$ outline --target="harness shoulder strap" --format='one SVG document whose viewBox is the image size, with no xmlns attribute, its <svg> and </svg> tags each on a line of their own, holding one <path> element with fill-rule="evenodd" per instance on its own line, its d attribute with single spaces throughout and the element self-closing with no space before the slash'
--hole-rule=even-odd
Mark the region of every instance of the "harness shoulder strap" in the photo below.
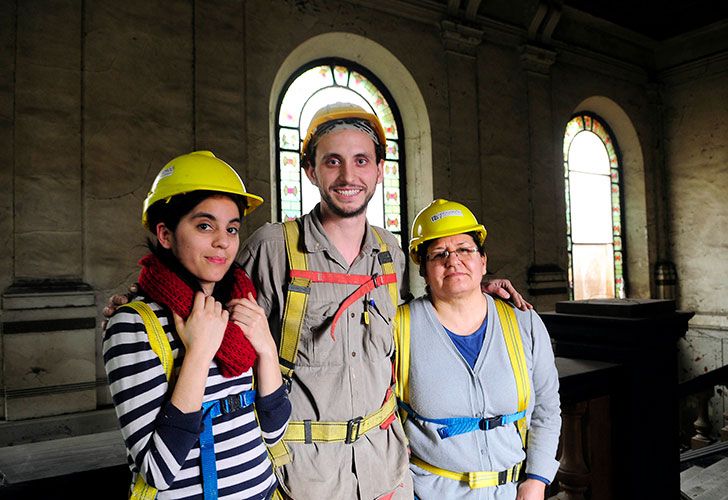
<svg viewBox="0 0 728 500">
<path fill-rule="evenodd" d="M 304 277 L 292 277 L 288 287 L 283 319 L 279 349 L 279 363 L 281 372 L 289 381 L 292 377 L 295 367 L 301 331 L 303 324 L 310 290 L 311 280 Z M 283 223 L 287 257 L 290 271 L 307 270 L 307 260 L 301 246 L 300 229 L 298 221 L 288 221 Z"/>
<path fill-rule="evenodd" d="M 381 230 L 373 226 L 373 231 L 377 240 L 380 245 L 380 251 L 378 258 L 384 275 L 388 275 L 392 274 L 396 276 L 396 271 L 391 254 L 389 251 L 388 247 L 379 231 Z M 396 308 L 399 303 L 399 295 L 398 284 L 396 279 L 388 284 L 388 289 L 392 303 Z"/>
<path fill-rule="evenodd" d="M 130 308 L 138 313 L 141 317 L 144 323 L 150 345 L 161 361 L 167 380 L 171 380 L 172 373 L 174 362 L 170 343 L 158 318 L 150 306 L 142 301 L 135 301 L 122 306 Z M 157 493 L 157 489 L 147 484 L 141 474 L 137 474 L 135 482 L 130 495 L 130 500 L 151 500 L 155 498 Z"/>
<path fill-rule="evenodd" d="M 525 450 L 527 435 L 527 427 L 525 411 L 529 403 L 531 389 L 529 380 L 525 354 L 520 330 L 513 306 L 499 299 L 494 299 L 509 357 L 516 383 L 518 403 L 517 409 L 524 412 L 524 416 L 515 422 Z"/>
<path fill-rule="evenodd" d="M 150 306 L 142 301 L 135 301 L 125 305 L 124 307 L 129 307 L 138 313 L 141 317 L 144 323 L 150 345 L 152 349 L 158 356 L 162 364 L 167 380 L 171 380 L 172 373 L 174 362 L 170 343 L 158 318 Z"/>
<path fill-rule="evenodd" d="M 394 339 L 395 337 L 395 363 L 396 385 L 396 395 L 399 400 L 409 404 L 409 390 L 408 386 L 410 361 L 410 308 L 409 304 L 403 304 L 398 306 L 395 318 Z"/>
</svg>

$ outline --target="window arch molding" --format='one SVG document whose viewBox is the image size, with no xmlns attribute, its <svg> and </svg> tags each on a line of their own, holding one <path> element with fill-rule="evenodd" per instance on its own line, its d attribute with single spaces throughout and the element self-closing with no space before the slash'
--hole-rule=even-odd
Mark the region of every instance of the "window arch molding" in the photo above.
<svg viewBox="0 0 728 500">
<path fill-rule="evenodd" d="M 656 232 L 655 221 L 649 221 L 647 216 L 648 196 L 644 155 L 640 140 L 632 120 L 624 109 L 610 98 L 603 96 L 591 96 L 581 101 L 572 111 L 572 116 L 581 113 L 594 113 L 603 119 L 610 127 L 612 134 L 619 146 L 622 171 L 623 231 L 626 259 L 625 266 L 629 270 L 626 283 L 629 297 L 646 298 L 651 297 L 650 284 L 651 256 L 656 255 Z"/>
<path fill-rule="evenodd" d="M 407 157 L 407 221 L 413 221 L 419 209 L 430 203 L 433 198 L 433 176 L 431 128 L 427 108 L 419 87 L 409 71 L 388 49 L 369 39 L 356 34 L 341 32 L 332 32 L 315 36 L 305 41 L 289 53 L 278 69 L 270 90 L 268 110 L 269 122 L 269 150 L 270 180 L 276 179 L 275 138 L 278 99 L 288 80 L 299 68 L 317 59 L 338 58 L 349 60 L 366 68 L 376 75 L 392 96 L 398 107 L 406 135 L 403 139 Z M 414 272 L 410 274 L 410 290 L 416 295 L 424 293 L 424 286 Z M 279 209 L 276 199 L 275 184 L 271 182 L 269 196 L 274 202 L 270 204 L 270 220 L 274 220 Z"/>
</svg>

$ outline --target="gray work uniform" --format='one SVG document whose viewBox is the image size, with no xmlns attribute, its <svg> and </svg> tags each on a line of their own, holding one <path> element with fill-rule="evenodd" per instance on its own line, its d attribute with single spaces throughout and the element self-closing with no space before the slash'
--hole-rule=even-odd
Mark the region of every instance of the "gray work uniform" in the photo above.
<svg viewBox="0 0 728 500">
<path fill-rule="evenodd" d="M 555 460 L 561 425 L 558 376 L 549 337 L 543 322 L 535 312 L 515 310 L 523 344 L 531 388 L 527 417 L 529 428 L 526 452 L 514 423 L 484 431 L 476 431 L 441 439 L 436 431 L 442 425 L 409 419 L 404 423 L 413 455 L 432 465 L 455 472 L 504 471 L 525 460 L 525 471 L 552 481 L 560 463 Z M 433 305 L 426 296 L 411 302 L 411 359 L 409 383 L 410 404 L 414 411 L 427 418 L 436 419 L 463 417 L 489 417 L 514 413 L 517 409 L 517 389 L 500 322 L 493 299 L 486 295 L 488 306 L 488 320 L 482 349 L 472 369 L 460 353 L 437 318 Z M 471 490 L 467 483 L 432 474 L 412 464 L 415 493 L 420 500 L 458 499 L 483 500 L 516 498 L 516 483 Z"/>
<path fill-rule="evenodd" d="M 372 413 L 383 404 L 392 376 L 393 337 L 391 323 L 396 311 L 386 286 L 378 287 L 348 308 L 337 324 L 334 340 L 330 333 L 331 322 L 339 304 L 359 286 L 314 282 L 309 296 L 290 395 L 292 407 L 291 421 L 345 421 Z M 386 429 L 375 428 L 352 444 L 338 443 L 289 443 L 293 461 L 279 470 L 279 477 L 289 495 L 296 499 L 374 499 L 393 490 L 398 490 L 393 498 L 412 498 L 405 434 L 398 418 Z M 240 261 L 258 290 L 258 302 L 268 315 L 271 332 L 279 344 L 288 281 L 288 265 L 282 224 L 266 224 L 250 236 L 241 249 Z M 349 266 L 324 233 L 317 208 L 302 217 L 301 236 L 309 270 L 366 275 L 383 273 L 377 258 L 381 246 L 368 223 L 360 255 Z M 380 229 L 394 261 L 398 284 L 403 285 L 404 255 L 393 235 Z"/>
</svg>

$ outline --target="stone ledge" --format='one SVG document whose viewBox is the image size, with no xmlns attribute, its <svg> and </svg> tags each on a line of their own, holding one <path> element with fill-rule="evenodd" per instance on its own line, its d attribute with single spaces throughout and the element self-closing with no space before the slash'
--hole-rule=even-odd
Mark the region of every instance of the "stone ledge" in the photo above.
<svg viewBox="0 0 728 500">
<path fill-rule="evenodd" d="M 12 284 L 3 294 L 3 309 L 7 311 L 11 310 L 95 306 L 95 299 L 93 289 L 87 284 L 79 282 L 47 281 L 29 282 Z"/>
<path fill-rule="evenodd" d="M 78 413 L 13 421 L 0 421 L 0 450 L 5 447 L 63 438 L 76 437 L 83 435 L 106 432 L 118 429 L 118 422 L 114 408 L 110 407 L 102 409 Z"/>
<path fill-rule="evenodd" d="M 113 466 L 126 463 L 126 448 L 119 430 L 98 433 L 0 448 L 0 483 L 12 484 Z"/>
</svg>

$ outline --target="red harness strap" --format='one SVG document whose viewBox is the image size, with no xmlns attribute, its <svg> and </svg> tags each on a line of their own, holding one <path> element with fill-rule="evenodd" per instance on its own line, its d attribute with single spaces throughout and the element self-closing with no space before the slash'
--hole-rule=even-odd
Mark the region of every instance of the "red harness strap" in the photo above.
<svg viewBox="0 0 728 500">
<path fill-rule="evenodd" d="M 290 278 L 298 278 L 307 279 L 314 283 L 329 283 L 338 284 L 361 285 L 354 292 L 345 299 L 339 307 L 333 319 L 330 331 L 333 340 L 335 340 L 335 328 L 338 321 L 347 308 L 359 299 L 377 287 L 397 282 L 396 273 L 380 275 L 354 275 L 342 273 L 321 272 L 308 270 L 299 270 L 295 269 L 290 271 Z"/>
</svg>

